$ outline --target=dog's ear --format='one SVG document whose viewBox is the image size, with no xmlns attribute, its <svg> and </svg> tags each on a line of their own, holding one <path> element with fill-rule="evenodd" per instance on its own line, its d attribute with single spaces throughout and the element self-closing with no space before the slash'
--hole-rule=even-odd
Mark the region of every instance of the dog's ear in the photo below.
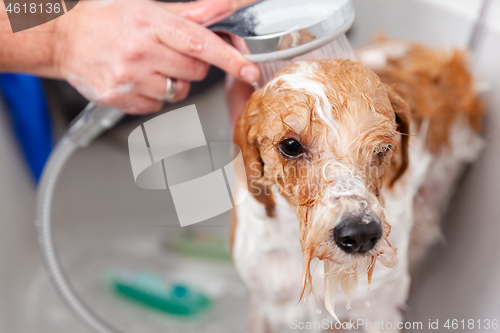
<svg viewBox="0 0 500 333">
<path fill-rule="evenodd" d="M 396 91 L 395 89 L 387 85 L 386 88 L 390 102 L 395 113 L 395 120 L 397 124 L 397 131 L 401 134 L 399 149 L 400 156 L 397 162 L 397 167 L 390 182 L 391 188 L 395 182 L 401 177 L 408 167 L 409 161 L 408 150 L 411 116 L 408 104 Z"/>
<path fill-rule="evenodd" d="M 257 135 L 259 131 L 257 118 L 262 106 L 263 90 L 260 89 L 254 92 L 245 106 L 243 111 L 239 117 L 236 124 L 234 134 L 234 142 L 241 150 L 244 163 L 248 189 L 249 193 L 255 197 L 259 202 L 265 205 L 267 215 L 271 217 L 274 216 L 274 211 L 275 203 L 269 187 L 265 185 L 264 174 L 264 163 L 261 157 Z"/>
</svg>

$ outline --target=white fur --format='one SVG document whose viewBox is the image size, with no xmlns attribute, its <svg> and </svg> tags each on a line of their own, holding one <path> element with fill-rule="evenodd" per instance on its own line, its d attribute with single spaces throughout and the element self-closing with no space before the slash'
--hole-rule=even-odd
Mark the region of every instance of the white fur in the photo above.
<svg viewBox="0 0 500 333">
<path fill-rule="evenodd" d="M 375 69 L 382 68 L 386 65 L 388 58 L 398 58 L 403 57 L 406 53 L 408 49 L 409 43 L 402 41 L 390 40 L 392 41 L 384 41 L 384 43 L 380 43 L 362 48 L 356 51 L 356 55 L 362 64 L 368 68 Z"/>
<path fill-rule="evenodd" d="M 308 304 L 297 304 L 300 296 L 302 273 L 302 254 L 299 239 L 299 225 L 296 214 L 281 196 L 276 196 L 276 218 L 272 219 L 267 216 L 263 205 L 257 202 L 252 196 L 248 196 L 237 208 L 237 218 L 238 222 L 233 250 L 233 258 L 237 269 L 251 293 L 250 298 L 250 306 L 256 307 L 259 312 L 255 317 L 264 318 L 278 332 L 285 332 L 294 330 L 287 330 L 293 320 L 307 320 L 314 317 L 317 309 L 322 309 L 321 304 L 315 304 L 317 300 L 309 299 Z M 261 327 L 260 331 L 264 332 L 264 321 L 257 326 Z"/>
<path fill-rule="evenodd" d="M 270 81 L 265 88 L 266 90 L 272 87 L 279 81 L 284 81 L 284 84 L 283 88 L 302 90 L 312 93 L 316 96 L 316 105 L 315 107 L 316 113 L 331 130 L 334 137 L 338 137 L 338 129 L 331 113 L 332 107 L 326 95 L 324 85 L 319 82 L 312 80 L 311 77 L 317 69 L 317 64 L 312 62 L 300 61 L 298 63 L 297 61 L 298 67 L 294 73 L 288 74 L 283 74 Z"/>
</svg>

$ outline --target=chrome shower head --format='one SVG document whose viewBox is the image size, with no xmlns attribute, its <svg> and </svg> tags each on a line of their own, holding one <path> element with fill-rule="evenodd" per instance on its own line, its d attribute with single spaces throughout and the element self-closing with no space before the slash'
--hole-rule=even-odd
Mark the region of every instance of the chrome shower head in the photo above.
<svg viewBox="0 0 500 333">
<path fill-rule="evenodd" d="M 264 62 L 289 59 L 315 50 L 342 35 L 350 28 L 354 20 L 354 8 L 351 0 L 264 0 L 241 9 L 223 20 L 209 27 L 212 31 L 227 33 L 232 44 L 237 48 L 250 60 L 254 62 Z"/>
<path fill-rule="evenodd" d="M 345 36 L 345 32 L 350 28 L 354 20 L 354 8 L 351 0 L 265 0 L 240 9 L 230 16 L 215 24 L 208 26 L 211 30 L 226 36 L 229 41 L 251 61 L 258 63 L 262 73 L 258 86 L 262 86 L 278 71 L 295 61 L 304 60 L 340 58 L 355 60 L 355 55 Z"/>
</svg>

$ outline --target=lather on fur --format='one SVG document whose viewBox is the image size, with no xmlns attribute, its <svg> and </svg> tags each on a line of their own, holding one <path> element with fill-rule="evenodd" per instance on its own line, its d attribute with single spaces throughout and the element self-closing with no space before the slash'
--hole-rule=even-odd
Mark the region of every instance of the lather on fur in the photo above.
<svg viewBox="0 0 500 333">
<path fill-rule="evenodd" d="M 342 320 L 362 318 L 373 323 L 390 322 L 394 325 L 363 327 L 368 332 L 396 332 L 408 294 L 410 266 L 422 260 L 426 250 L 439 236 L 439 220 L 451 196 L 456 180 L 465 166 L 476 158 L 483 144 L 479 134 L 483 107 L 474 91 L 473 80 L 467 69 L 462 52 L 438 52 L 420 45 L 387 41 L 358 53 L 361 63 L 344 60 L 322 60 L 296 63 L 277 73 L 271 81 L 252 95 L 238 121 L 234 135 L 235 143 L 242 149 L 247 179 L 239 178 L 239 189 L 247 188 L 251 195 L 237 206 L 232 225 L 232 254 L 237 269 L 248 289 L 251 317 L 251 332 L 297 332 L 296 323 L 317 323 L 331 315 Z M 334 236 L 335 227 L 351 222 L 380 225 L 381 235 L 371 239 L 366 251 L 346 252 Z M 289 139 L 301 145 L 298 155 L 288 155 L 282 144 Z M 322 311 L 323 307 L 316 298 L 323 300 L 327 311 Z M 305 297 L 312 292 L 317 297 Z"/>
</svg>

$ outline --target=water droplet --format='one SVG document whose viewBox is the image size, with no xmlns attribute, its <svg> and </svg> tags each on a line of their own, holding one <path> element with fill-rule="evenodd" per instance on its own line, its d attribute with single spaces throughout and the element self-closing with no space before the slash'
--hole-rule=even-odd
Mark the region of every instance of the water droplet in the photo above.
<svg viewBox="0 0 500 333">
<path fill-rule="evenodd" d="M 370 307 L 371 305 L 369 301 L 366 301 L 365 303 L 365 307 Z"/>
</svg>

